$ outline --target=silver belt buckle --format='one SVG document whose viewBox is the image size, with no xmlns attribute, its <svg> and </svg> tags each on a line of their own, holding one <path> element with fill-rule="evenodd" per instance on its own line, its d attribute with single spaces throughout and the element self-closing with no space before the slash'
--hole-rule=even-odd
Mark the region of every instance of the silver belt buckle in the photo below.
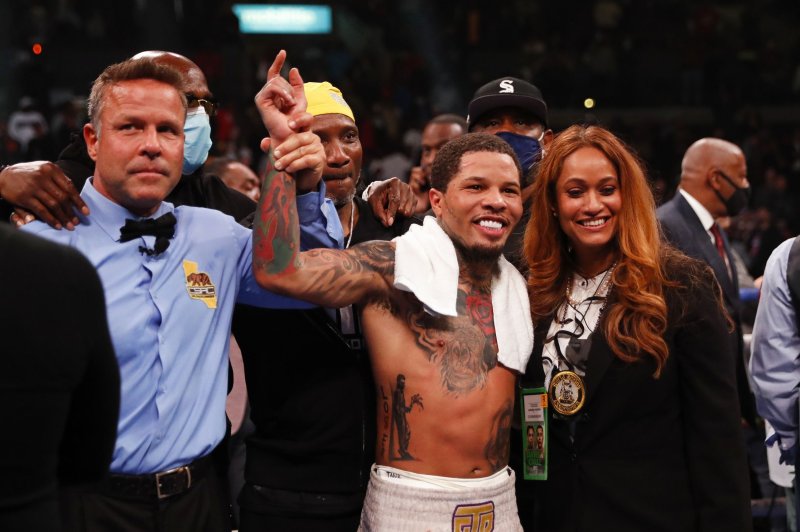
<svg viewBox="0 0 800 532">
<path fill-rule="evenodd" d="M 156 473 L 157 496 L 159 500 L 164 499 L 176 493 L 168 494 L 163 494 L 161 490 L 161 478 L 168 475 L 180 472 L 181 470 L 185 470 L 187 478 L 187 482 L 186 491 L 190 488 L 192 484 L 191 473 L 189 466 L 180 466 L 167 471 Z"/>
</svg>

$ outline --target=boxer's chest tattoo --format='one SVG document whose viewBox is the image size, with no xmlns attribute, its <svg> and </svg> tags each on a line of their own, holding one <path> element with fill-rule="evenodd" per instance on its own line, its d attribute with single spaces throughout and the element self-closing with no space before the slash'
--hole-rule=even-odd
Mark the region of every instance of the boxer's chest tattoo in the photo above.
<svg viewBox="0 0 800 532">
<path fill-rule="evenodd" d="M 466 393 L 484 386 L 488 372 L 497 365 L 497 345 L 491 300 L 491 294 L 487 291 L 480 291 L 468 286 L 459 286 L 457 304 L 458 317 L 430 316 L 418 305 L 407 313 L 407 321 L 419 347 L 425 352 L 429 360 L 440 367 L 442 387 L 448 392 L 457 394 Z"/>
</svg>

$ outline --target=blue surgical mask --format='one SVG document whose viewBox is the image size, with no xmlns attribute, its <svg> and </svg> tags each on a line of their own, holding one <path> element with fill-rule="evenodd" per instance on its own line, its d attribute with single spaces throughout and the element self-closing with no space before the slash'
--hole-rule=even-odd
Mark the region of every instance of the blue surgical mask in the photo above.
<svg viewBox="0 0 800 532">
<path fill-rule="evenodd" d="M 212 145 L 210 120 L 203 107 L 200 106 L 195 109 L 190 110 L 187 114 L 184 129 L 185 138 L 184 143 L 184 153 L 182 174 L 187 175 L 194 173 L 197 169 L 201 167 L 206 160 L 210 149 Z"/>
<path fill-rule="evenodd" d="M 540 139 L 530 137 L 510 132 L 503 131 L 495 133 L 510 145 L 517 156 L 521 166 L 525 179 L 528 179 L 532 168 L 541 159 L 542 153 Z"/>
</svg>

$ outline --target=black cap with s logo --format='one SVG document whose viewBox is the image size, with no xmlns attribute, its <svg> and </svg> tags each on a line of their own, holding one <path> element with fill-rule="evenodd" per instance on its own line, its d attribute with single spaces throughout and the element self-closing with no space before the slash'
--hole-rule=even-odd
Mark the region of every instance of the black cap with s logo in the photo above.
<svg viewBox="0 0 800 532">
<path fill-rule="evenodd" d="M 483 114 L 494 109 L 505 107 L 511 107 L 520 108 L 530 112 L 540 119 L 544 127 L 547 128 L 547 106 L 539 89 L 532 84 L 524 80 L 509 76 L 494 80 L 480 87 L 475 93 L 468 106 L 468 114 L 467 119 L 469 130 Z"/>
</svg>

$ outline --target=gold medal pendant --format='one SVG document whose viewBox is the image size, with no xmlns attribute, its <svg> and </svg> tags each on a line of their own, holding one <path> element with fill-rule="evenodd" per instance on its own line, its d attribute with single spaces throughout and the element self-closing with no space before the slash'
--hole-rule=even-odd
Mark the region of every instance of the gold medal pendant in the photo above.
<svg viewBox="0 0 800 532">
<path fill-rule="evenodd" d="M 550 383 L 548 394 L 552 408 L 558 413 L 565 416 L 570 416 L 576 414 L 583 406 L 586 393 L 585 385 L 582 378 L 573 371 L 560 371 L 553 376 Z"/>
</svg>

